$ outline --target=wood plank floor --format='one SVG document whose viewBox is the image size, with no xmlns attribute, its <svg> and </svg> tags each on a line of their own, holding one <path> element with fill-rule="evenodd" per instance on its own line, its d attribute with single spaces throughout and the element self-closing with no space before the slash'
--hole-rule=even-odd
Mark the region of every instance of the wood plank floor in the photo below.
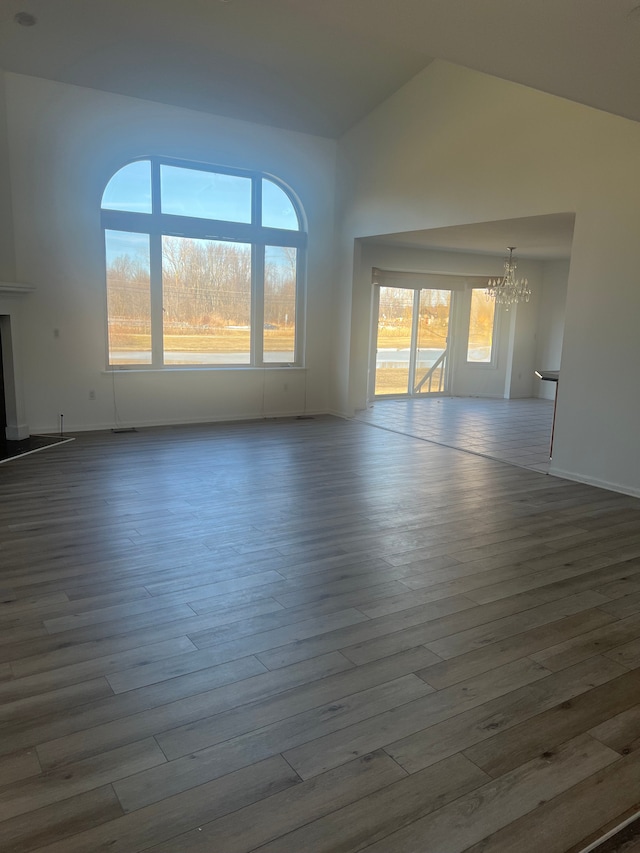
<svg viewBox="0 0 640 853">
<path fill-rule="evenodd" d="M 5 853 L 139 853 L 356 853 L 541 853 L 577 852 L 640 808 L 640 501 L 359 423 L 328 418 L 82 434 L 73 442 L 1 466 L 0 473 L 0 849 Z"/>
</svg>

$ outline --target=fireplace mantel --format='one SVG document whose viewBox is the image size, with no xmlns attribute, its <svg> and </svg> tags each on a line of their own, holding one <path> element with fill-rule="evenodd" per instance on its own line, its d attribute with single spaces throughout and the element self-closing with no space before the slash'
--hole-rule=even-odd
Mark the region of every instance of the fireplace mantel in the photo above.
<svg viewBox="0 0 640 853">
<path fill-rule="evenodd" d="M 0 281 L 0 293 L 11 293 L 18 294 L 22 293 L 26 294 L 35 291 L 35 286 L 29 284 L 14 282 L 8 282 Z"/>
</svg>

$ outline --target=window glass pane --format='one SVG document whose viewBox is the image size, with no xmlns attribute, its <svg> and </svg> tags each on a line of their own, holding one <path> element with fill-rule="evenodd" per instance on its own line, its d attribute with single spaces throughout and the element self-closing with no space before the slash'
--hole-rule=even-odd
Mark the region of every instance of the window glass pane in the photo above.
<svg viewBox="0 0 640 853">
<path fill-rule="evenodd" d="M 467 361 L 474 363 L 488 363 L 492 362 L 495 313 L 495 300 L 487 299 L 484 289 L 473 289 L 471 295 L 471 306 L 468 341 Z"/>
<path fill-rule="evenodd" d="M 444 290 L 424 289 L 420 291 L 415 383 L 414 392 L 424 394 L 445 392 L 446 386 L 447 354 L 451 297 L 451 291 Z"/>
<path fill-rule="evenodd" d="M 292 247 L 267 247 L 265 249 L 264 306 L 263 361 L 273 363 L 292 363 L 295 359 L 295 329 L 297 250 Z"/>
<path fill-rule="evenodd" d="M 104 192 L 102 200 L 102 207 L 107 209 L 146 213 L 151 213 L 152 209 L 151 196 L 151 166 L 150 161 L 144 160 L 131 163 L 123 167 L 111 178 Z"/>
<path fill-rule="evenodd" d="M 380 286 L 375 384 L 375 395 L 408 394 L 410 352 L 412 337 L 412 326 L 414 302 L 414 291 L 410 289 Z"/>
<path fill-rule="evenodd" d="M 263 179 L 262 184 L 262 226 L 292 230 L 299 230 L 298 218 L 292 201 L 282 188 L 267 179 Z"/>
<path fill-rule="evenodd" d="M 239 243 L 163 236 L 163 310 L 164 364 L 246 364 L 250 363 L 251 271 L 251 246 Z"/>
<path fill-rule="evenodd" d="M 161 204 L 162 212 L 168 214 L 245 223 L 251 223 L 251 179 L 239 176 L 161 165 Z"/>
<path fill-rule="evenodd" d="M 109 365 L 151 364 L 150 254 L 149 235 L 115 231 L 105 231 L 106 246 Z"/>
</svg>

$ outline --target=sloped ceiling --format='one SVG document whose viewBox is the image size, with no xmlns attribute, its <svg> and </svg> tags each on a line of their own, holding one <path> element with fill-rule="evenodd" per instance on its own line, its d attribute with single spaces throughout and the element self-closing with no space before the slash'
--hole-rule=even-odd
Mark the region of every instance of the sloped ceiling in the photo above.
<svg viewBox="0 0 640 853">
<path fill-rule="evenodd" d="M 2 0 L 0 7 L 0 67 L 7 70 L 336 138 L 437 57 L 640 121 L 640 0 Z M 17 12 L 29 12 L 38 20 L 34 26 L 19 26 L 13 18 Z"/>
<path fill-rule="evenodd" d="M 7 70 L 265 124 L 337 138 L 437 57 L 638 121 L 640 117 L 640 0 L 0 0 L 0 68 Z M 506 245 L 515 245 L 523 257 L 552 258 L 569 257 L 573 224 L 572 214 L 377 237 L 378 241 L 395 244 L 503 254 Z M 19 26 L 14 17 L 21 12 L 35 16 L 35 26 Z"/>
</svg>

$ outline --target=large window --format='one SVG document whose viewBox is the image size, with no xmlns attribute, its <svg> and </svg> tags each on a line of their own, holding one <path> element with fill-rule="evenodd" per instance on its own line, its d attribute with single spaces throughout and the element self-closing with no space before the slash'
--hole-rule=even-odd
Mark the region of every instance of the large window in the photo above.
<svg viewBox="0 0 640 853">
<path fill-rule="evenodd" d="M 467 353 L 467 363 L 492 364 L 494 357 L 494 334 L 496 318 L 495 303 L 494 299 L 487 299 L 485 289 L 474 288 L 471 292 L 471 301 Z"/>
<path fill-rule="evenodd" d="M 111 178 L 102 198 L 102 220 L 105 236 L 107 281 L 108 363 L 111 367 L 155 368 L 185 366 L 296 365 L 302 362 L 301 318 L 303 268 L 306 239 L 300 208 L 287 190 L 275 179 L 265 175 L 153 158 L 128 163 Z"/>
</svg>

